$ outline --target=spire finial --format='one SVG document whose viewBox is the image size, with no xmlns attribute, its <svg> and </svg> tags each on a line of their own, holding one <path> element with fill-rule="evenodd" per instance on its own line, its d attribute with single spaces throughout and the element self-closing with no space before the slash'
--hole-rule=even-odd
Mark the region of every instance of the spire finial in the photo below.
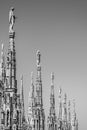
<svg viewBox="0 0 87 130">
<path fill-rule="evenodd" d="M 3 42 L 1 46 L 3 52 L 4 49 L 4 45 Z"/>
<path fill-rule="evenodd" d="M 20 92 L 21 96 L 23 96 L 23 75 L 21 75 L 21 87 Z M 23 97 L 21 97 L 21 98 L 22 98 Z"/>
<path fill-rule="evenodd" d="M 31 72 L 31 85 L 33 82 L 33 72 Z"/>
<path fill-rule="evenodd" d="M 59 88 L 59 93 L 61 96 L 62 91 L 61 86 Z"/>
<path fill-rule="evenodd" d="M 40 51 L 38 50 L 36 54 L 37 56 L 37 65 L 39 65 L 41 60 L 40 56 L 41 57 Z"/>
<path fill-rule="evenodd" d="M 9 32 L 12 33 L 14 32 L 13 27 L 14 27 L 15 19 L 14 11 L 14 7 L 11 7 L 9 13 Z"/>
<path fill-rule="evenodd" d="M 54 73 L 52 71 L 51 76 L 51 82 L 53 86 L 54 83 Z"/>
<path fill-rule="evenodd" d="M 51 95 L 54 95 L 54 73 L 52 71 L 51 76 Z"/>
<path fill-rule="evenodd" d="M 21 75 L 21 87 L 23 84 L 23 75 Z"/>
<path fill-rule="evenodd" d="M 22 110 L 23 114 L 22 112 L 22 121 L 26 120 L 25 119 L 25 115 L 24 104 L 24 97 L 23 84 L 23 75 L 22 73 L 21 80 L 21 98 Z"/>
</svg>

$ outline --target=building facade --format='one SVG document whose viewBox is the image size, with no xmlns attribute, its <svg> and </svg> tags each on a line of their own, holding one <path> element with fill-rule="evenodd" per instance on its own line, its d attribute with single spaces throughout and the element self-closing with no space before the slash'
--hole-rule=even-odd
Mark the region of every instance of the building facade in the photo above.
<svg viewBox="0 0 87 130">
<path fill-rule="evenodd" d="M 78 130 L 78 121 L 76 115 L 75 106 L 75 102 L 73 102 L 73 113 L 71 117 L 71 115 L 70 100 L 67 105 L 67 96 L 65 93 L 64 98 L 63 102 L 62 100 L 62 91 L 60 87 L 59 92 L 59 101 L 58 116 L 57 116 L 55 108 L 55 103 L 54 84 L 54 73 L 51 74 L 51 84 L 50 103 L 49 114 L 46 121 L 44 109 L 43 104 L 43 94 L 41 70 L 41 55 L 40 51 L 37 51 L 36 56 L 36 67 L 37 73 L 36 80 L 36 84 L 34 85 L 33 77 L 33 73 L 31 73 L 31 85 L 29 93 L 28 104 L 28 115 L 27 120 L 25 116 L 24 101 L 23 81 L 23 76 L 22 76 L 20 81 L 21 83 L 21 90 L 19 94 L 18 92 L 16 74 L 16 59 L 15 40 L 15 34 L 14 27 L 16 16 L 15 18 L 14 12 L 14 8 L 12 7 L 9 12 L 9 43 L 7 57 L 6 61 L 5 63 L 4 46 L 2 43 L 1 49 L 1 53 L 0 70 L 0 130 L 45 130 L 47 124 L 47 130 Z"/>
</svg>

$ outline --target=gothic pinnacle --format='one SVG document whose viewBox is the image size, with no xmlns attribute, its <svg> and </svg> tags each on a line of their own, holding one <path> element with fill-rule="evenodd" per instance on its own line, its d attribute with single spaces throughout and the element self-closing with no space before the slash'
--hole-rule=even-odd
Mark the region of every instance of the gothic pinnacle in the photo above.
<svg viewBox="0 0 87 130">
<path fill-rule="evenodd" d="M 67 121 L 67 96 L 65 92 L 64 96 L 63 109 L 63 120 L 66 121 Z"/>
<path fill-rule="evenodd" d="M 61 86 L 59 89 L 59 93 L 61 96 L 62 91 Z"/>
<path fill-rule="evenodd" d="M 54 73 L 52 71 L 51 76 L 51 94 L 54 95 Z"/>
<path fill-rule="evenodd" d="M 70 99 L 68 102 L 68 121 L 70 124 L 71 120 L 71 113 L 70 108 L 71 104 L 70 103 Z"/>
<path fill-rule="evenodd" d="M 61 102 L 61 98 L 62 90 L 60 86 L 59 91 L 59 102 Z"/>
<path fill-rule="evenodd" d="M 3 42 L 1 48 L 2 46 L 2 53 L 4 50 L 4 45 Z"/>
<path fill-rule="evenodd" d="M 51 73 L 51 95 L 50 95 L 50 103 L 51 103 L 51 107 L 55 107 L 55 96 L 54 96 L 54 73 Z M 55 108 L 54 109 L 55 109 Z M 54 110 L 55 111 L 55 110 Z"/>
<path fill-rule="evenodd" d="M 52 71 L 51 76 L 51 85 L 54 85 L 54 73 Z"/>
<path fill-rule="evenodd" d="M 24 99 L 23 86 L 23 74 L 21 77 L 21 99 L 23 102 L 24 103 Z M 23 105 L 24 105 L 25 104 L 23 104 Z"/>
<path fill-rule="evenodd" d="M 65 92 L 64 97 L 64 102 L 66 105 L 67 96 Z"/>
<path fill-rule="evenodd" d="M 33 76 L 33 72 L 31 72 L 31 87 L 30 94 L 31 92 L 31 97 L 34 98 L 34 89 Z"/>
<path fill-rule="evenodd" d="M 62 105 L 61 96 L 62 90 L 60 86 L 59 91 L 59 119 L 62 120 Z"/>
<path fill-rule="evenodd" d="M 6 79 L 8 85 L 10 88 L 14 88 L 15 90 L 16 93 L 17 91 L 17 87 L 16 72 L 16 57 L 15 44 L 14 40 L 15 36 L 14 27 L 13 29 L 15 21 L 14 8 L 11 8 L 9 12 L 9 45 L 7 58 L 6 69 L 6 77 L 7 81 Z"/>
<path fill-rule="evenodd" d="M 23 74 L 21 77 L 21 87 L 23 87 Z"/>
<path fill-rule="evenodd" d="M 75 119 L 76 117 L 75 106 L 75 100 L 73 98 L 73 115 Z"/>
<path fill-rule="evenodd" d="M 21 77 L 21 98 L 22 110 L 22 121 L 26 120 L 25 119 L 25 115 L 24 104 L 24 98 L 23 85 L 23 74 Z"/>
<path fill-rule="evenodd" d="M 40 65 L 41 59 L 41 55 L 39 49 L 36 54 L 37 58 L 37 65 Z"/>
<path fill-rule="evenodd" d="M 23 74 L 21 77 L 21 85 L 20 94 L 22 102 L 24 102 L 24 98 L 23 89 Z"/>
<path fill-rule="evenodd" d="M 31 72 L 31 84 L 33 84 L 33 72 Z"/>
</svg>

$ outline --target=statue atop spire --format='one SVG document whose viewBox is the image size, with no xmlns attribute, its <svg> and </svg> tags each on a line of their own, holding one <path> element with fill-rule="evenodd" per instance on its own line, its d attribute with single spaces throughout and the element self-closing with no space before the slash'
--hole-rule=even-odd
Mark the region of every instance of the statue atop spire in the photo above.
<svg viewBox="0 0 87 130">
<path fill-rule="evenodd" d="M 21 82 L 22 92 L 23 90 L 23 74 L 21 77 Z"/>
<path fill-rule="evenodd" d="M 12 6 L 9 12 L 9 32 L 12 33 L 15 31 L 13 29 L 15 21 L 14 8 Z"/>
<path fill-rule="evenodd" d="M 54 83 L 54 73 L 52 71 L 51 76 L 51 80 L 53 86 Z"/>
<path fill-rule="evenodd" d="M 14 9 L 12 6 L 9 12 L 9 45 L 7 57 L 6 70 L 6 77 L 7 81 L 6 81 L 8 85 L 9 88 L 15 88 L 15 93 L 17 91 L 17 87 L 16 72 L 16 58 L 15 43 L 15 39 L 14 41 L 15 35 L 15 31 L 13 29 L 15 21 Z"/>
<path fill-rule="evenodd" d="M 36 54 L 37 56 L 37 65 L 39 65 L 41 60 L 40 56 L 41 57 L 40 51 L 38 50 Z"/>
<path fill-rule="evenodd" d="M 54 95 L 54 73 L 52 71 L 51 76 L 51 95 L 55 96 Z"/>
<path fill-rule="evenodd" d="M 59 93 L 61 96 L 62 91 L 61 86 L 59 89 Z"/>
<path fill-rule="evenodd" d="M 31 72 L 31 84 L 33 84 L 33 72 Z"/>
</svg>

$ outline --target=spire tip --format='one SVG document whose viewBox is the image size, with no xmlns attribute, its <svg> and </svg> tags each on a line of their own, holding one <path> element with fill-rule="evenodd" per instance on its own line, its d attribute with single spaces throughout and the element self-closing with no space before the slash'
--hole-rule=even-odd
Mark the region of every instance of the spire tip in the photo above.
<svg viewBox="0 0 87 130">
<path fill-rule="evenodd" d="M 3 42 L 1 46 L 2 50 L 4 50 L 4 46 Z"/>
<path fill-rule="evenodd" d="M 41 57 L 40 51 L 38 50 L 36 54 L 37 56 L 37 65 L 39 65 L 41 60 L 40 56 Z"/>
<path fill-rule="evenodd" d="M 52 72 L 51 75 L 51 80 L 54 81 L 54 72 Z"/>
<path fill-rule="evenodd" d="M 31 72 L 31 85 L 33 82 L 33 72 Z"/>
</svg>

